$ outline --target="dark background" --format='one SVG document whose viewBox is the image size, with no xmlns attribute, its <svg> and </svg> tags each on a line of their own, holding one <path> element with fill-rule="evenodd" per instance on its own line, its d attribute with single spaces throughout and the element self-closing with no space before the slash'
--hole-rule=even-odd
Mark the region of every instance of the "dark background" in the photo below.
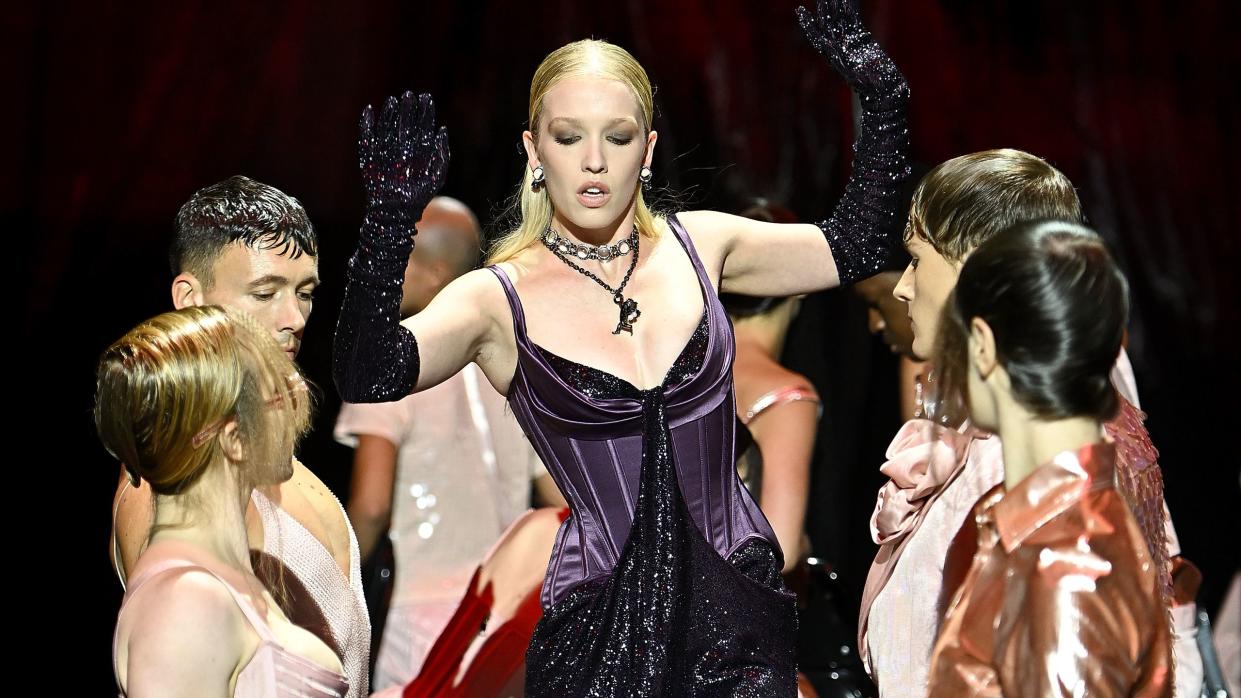
<svg viewBox="0 0 1241 698">
<path fill-rule="evenodd" d="M 525 165 L 519 149 L 530 77 L 542 56 L 563 43 L 588 36 L 610 39 L 634 52 L 657 86 L 656 182 L 680 197 L 667 206 L 735 209 L 746 196 L 765 195 L 816 221 L 829 213 L 848 175 L 851 115 L 850 94 L 796 31 L 791 1 L 542 2 L 366 3 L 361 7 L 216 1 L 113 8 L 80 2 L 8 8 L 0 50 L 6 86 L 0 208 L 17 270 L 19 342 L 9 344 L 19 393 L 9 498 L 21 513 L 10 577 L 35 587 L 41 611 L 16 628 L 33 653 L 70 651 L 72 671 L 36 677 L 40 684 L 82 683 L 97 692 L 112 691 L 108 649 L 120 591 L 106 559 L 111 495 L 119 469 L 97 444 L 90 418 L 94 361 L 105 346 L 142 319 L 170 308 L 166 247 L 175 210 L 195 189 L 240 172 L 276 186 L 302 200 L 320 233 L 322 287 L 300 360 L 325 392 L 317 429 L 300 454 L 344 499 L 350 453 L 329 440 L 337 403 L 327 368 L 344 264 L 356 238 L 362 203 L 353 153 L 360 107 L 406 89 L 433 92 L 455 153 L 445 192 L 464 200 L 490 222 L 512 192 Z M 877 0 L 863 4 L 864 16 L 909 78 L 914 157 L 926 166 L 981 148 L 1020 147 L 1050 160 L 1077 184 L 1090 219 L 1110 241 L 1131 279 L 1134 305 L 1130 347 L 1151 432 L 1162 453 L 1167 496 L 1186 554 L 1207 573 L 1202 597 L 1212 611 L 1238 561 L 1238 461 L 1225 442 L 1241 386 L 1234 358 L 1238 309 L 1237 74 L 1235 27 L 1222 0 L 1102 2 L 970 0 Z M 893 357 L 865 332 L 865 311 L 847 290 L 812 296 L 791 335 L 788 361 L 818 384 L 826 403 L 808 525 L 818 552 L 834 561 L 856 595 L 873 551 L 866 531 L 884 448 L 897 427 Z M 12 601 L 16 620 L 34 610 Z"/>
</svg>

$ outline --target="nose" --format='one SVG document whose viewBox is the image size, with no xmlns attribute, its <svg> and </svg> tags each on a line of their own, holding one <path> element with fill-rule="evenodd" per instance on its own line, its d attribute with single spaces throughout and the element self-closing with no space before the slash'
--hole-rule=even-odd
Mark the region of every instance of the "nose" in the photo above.
<svg viewBox="0 0 1241 698">
<path fill-rule="evenodd" d="M 290 333 L 296 336 L 300 337 L 303 331 L 310 312 L 309 306 L 303 311 L 302 302 L 296 293 L 289 293 L 280 304 L 277 320 L 280 331 Z"/>
<path fill-rule="evenodd" d="M 606 161 L 601 143 L 592 139 L 591 140 L 583 155 L 582 169 L 593 174 L 600 174 L 607 171 Z"/>
<path fill-rule="evenodd" d="M 906 267 L 906 268 L 893 290 L 892 295 L 897 299 L 906 303 L 912 302 L 914 295 L 914 272 L 912 263 Z"/>
<path fill-rule="evenodd" d="M 868 308 L 868 327 L 871 334 L 878 334 L 882 332 L 886 326 L 882 315 L 877 308 Z"/>
</svg>

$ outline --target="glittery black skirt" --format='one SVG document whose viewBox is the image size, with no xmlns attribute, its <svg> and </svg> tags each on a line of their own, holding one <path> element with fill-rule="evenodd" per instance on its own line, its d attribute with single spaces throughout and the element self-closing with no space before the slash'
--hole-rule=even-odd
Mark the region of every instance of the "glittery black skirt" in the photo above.
<svg viewBox="0 0 1241 698">
<path fill-rule="evenodd" d="M 782 585 L 776 553 L 765 539 L 750 539 L 725 561 L 704 538 L 687 511 L 677 485 L 660 389 L 644 393 L 645 431 L 639 494 L 630 535 L 611 576 L 581 584 L 547 611 L 535 631 L 527 653 L 526 696 L 566 698 L 584 696 L 734 696 L 764 698 L 796 695 L 795 637 L 796 625 L 795 597 Z"/>
</svg>

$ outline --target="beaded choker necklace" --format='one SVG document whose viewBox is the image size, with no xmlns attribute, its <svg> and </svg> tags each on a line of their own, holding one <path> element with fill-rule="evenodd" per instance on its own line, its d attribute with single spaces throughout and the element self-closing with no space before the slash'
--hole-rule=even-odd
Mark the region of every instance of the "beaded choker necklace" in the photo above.
<svg viewBox="0 0 1241 698">
<path fill-rule="evenodd" d="M 606 262 L 625 255 L 634 249 L 636 238 L 636 229 L 630 236 L 613 244 L 596 246 L 576 242 L 559 235 L 549 227 L 543 235 L 543 243 L 554 251 L 570 257 L 575 257 L 582 260 L 596 260 Z"/>
</svg>

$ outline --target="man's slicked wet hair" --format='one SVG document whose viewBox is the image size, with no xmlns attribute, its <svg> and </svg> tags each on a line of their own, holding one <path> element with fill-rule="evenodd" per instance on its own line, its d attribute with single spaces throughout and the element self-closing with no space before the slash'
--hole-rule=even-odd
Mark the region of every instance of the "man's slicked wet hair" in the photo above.
<svg viewBox="0 0 1241 698">
<path fill-rule="evenodd" d="M 235 242 L 257 249 L 269 249 L 297 260 L 302 254 L 317 257 L 317 236 L 304 208 L 298 200 L 275 188 L 244 176 L 237 175 L 199 190 L 182 206 L 177 215 L 174 238 L 170 250 L 170 266 L 173 274 L 192 273 L 208 288 L 213 284 L 213 266 L 226 247 Z"/>
</svg>

